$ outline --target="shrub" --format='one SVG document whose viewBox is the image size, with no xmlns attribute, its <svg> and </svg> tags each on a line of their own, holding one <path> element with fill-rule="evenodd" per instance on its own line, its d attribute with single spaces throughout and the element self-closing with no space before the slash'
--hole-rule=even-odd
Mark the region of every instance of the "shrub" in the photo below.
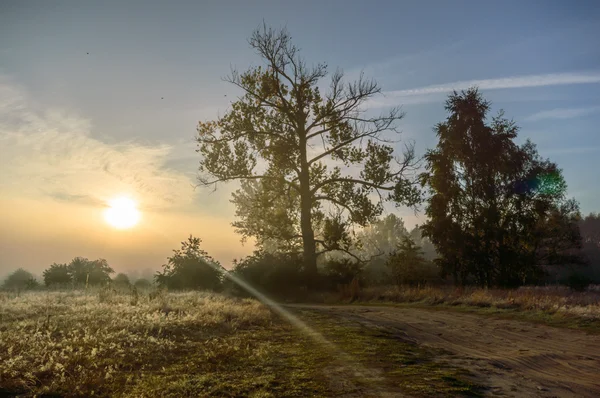
<svg viewBox="0 0 600 398">
<path fill-rule="evenodd" d="M 356 279 L 356 283 L 362 282 L 363 266 L 356 261 L 349 259 L 333 259 L 326 262 L 323 268 L 323 276 L 322 278 L 324 287 L 328 289 L 338 289 L 343 285 L 347 285 Z"/>
<path fill-rule="evenodd" d="M 583 274 L 578 272 L 572 272 L 564 283 L 572 289 L 578 291 L 584 291 L 592 282 L 590 278 Z"/>
<path fill-rule="evenodd" d="M 168 258 L 168 263 L 163 266 L 163 272 L 158 272 L 155 276 L 155 280 L 159 286 L 174 290 L 207 290 L 218 291 L 221 287 L 223 270 L 219 263 L 217 262 L 204 251 L 200 247 L 201 239 L 190 236 L 187 241 L 182 242 L 182 248 L 179 250 L 174 250 L 174 255 Z"/>
<path fill-rule="evenodd" d="M 262 292 L 278 296 L 283 296 L 291 294 L 296 294 L 306 286 L 304 273 L 302 271 L 302 265 L 300 255 L 277 253 L 269 253 L 262 251 L 255 251 L 253 255 L 247 257 L 241 260 L 235 260 L 232 274 Z M 239 294 L 244 292 L 242 288 L 236 285 L 235 282 L 229 281 L 228 286 L 233 292 Z"/>
</svg>

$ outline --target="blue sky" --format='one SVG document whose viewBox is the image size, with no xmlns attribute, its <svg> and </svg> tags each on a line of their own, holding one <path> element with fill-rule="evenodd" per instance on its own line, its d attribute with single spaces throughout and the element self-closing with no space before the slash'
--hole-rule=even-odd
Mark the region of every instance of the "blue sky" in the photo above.
<svg viewBox="0 0 600 398">
<path fill-rule="evenodd" d="M 308 62 L 327 62 L 331 70 L 340 67 L 352 78 L 362 71 L 379 82 L 385 93 L 373 107 L 401 104 L 407 113 L 402 125 L 405 138 L 415 140 L 419 154 L 436 144 L 432 127 L 446 116 L 442 105 L 449 90 L 477 83 L 496 111 L 501 108 L 521 126 L 521 140 L 532 138 L 542 153 L 562 166 L 571 193 L 580 201 L 583 212 L 599 211 L 600 131 L 600 4 L 596 1 L 428 1 L 410 2 L 388 1 L 215 1 L 163 2 L 126 0 L 94 2 L 70 1 L 37 2 L 7 1 L 0 3 L 0 190 L 3 200 L 0 267 L 35 266 L 80 255 L 113 257 L 124 268 L 159 262 L 190 232 L 203 237 L 208 250 L 225 263 L 251 250 L 241 246 L 228 224 L 233 220 L 233 208 L 228 202 L 230 186 L 214 194 L 193 189 L 197 160 L 193 143 L 196 121 L 215 118 L 238 92 L 222 80 L 233 65 L 243 69 L 260 61 L 247 46 L 248 35 L 263 21 L 275 27 L 286 26 Z M 61 212 L 74 213 L 67 205 L 76 206 L 85 218 L 85 206 L 96 207 L 119 190 L 137 197 L 143 209 L 165 219 L 153 237 L 112 237 L 99 246 L 91 225 L 89 242 L 73 238 L 88 227 L 61 221 L 73 216 L 58 217 Z M 32 232 L 33 226 L 51 216 L 57 217 L 52 232 Z M 32 240 L 42 246 L 41 254 L 22 254 Z M 422 221 L 406 210 L 407 225 Z M 147 247 L 150 239 L 156 249 L 141 255 L 138 248 Z M 131 239 L 131 249 L 116 244 L 124 239 Z"/>
</svg>

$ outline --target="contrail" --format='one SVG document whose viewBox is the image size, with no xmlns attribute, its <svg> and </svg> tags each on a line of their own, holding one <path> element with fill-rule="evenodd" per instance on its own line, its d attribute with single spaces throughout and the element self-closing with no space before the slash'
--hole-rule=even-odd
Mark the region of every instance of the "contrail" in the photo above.
<svg viewBox="0 0 600 398">
<path fill-rule="evenodd" d="M 410 89 L 390 91 L 382 92 L 385 98 L 369 100 L 369 107 L 379 107 L 391 105 L 395 105 L 397 101 L 403 98 L 436 94 L 445 94 L 455 90 L 463 90 L 475 86 L 483 90 L 510 89 L 579 84 L 591 84 L 600 83 L 600 72 L 594 71 L 595 72 L 575 73 L 566 73 L 535 75 L 516 76 L 501 78 L 459 81 L 435 85 L 431 85 Z"/>
</svg>

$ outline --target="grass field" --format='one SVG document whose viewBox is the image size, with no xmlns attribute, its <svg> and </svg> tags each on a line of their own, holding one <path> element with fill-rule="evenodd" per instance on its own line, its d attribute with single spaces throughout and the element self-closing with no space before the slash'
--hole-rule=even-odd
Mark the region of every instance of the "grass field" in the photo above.
<svg viewBox="0 0 600 398">
<path fill-rule="evenodd" d="M 256 397 L 331 396 L 397 396 L 403 393 L 413 396 L 433 396 L 479 395 L 480 387 L 470 384 L 468 372 L 438 361 L 435 352 L 407 342 L 390 332 L 328 318 L 311 311 L 297 311 L 296 315 L 319 336 L 317 340 L 278 316 L 258 301 L 197 292 L 148 294 L 122 293 L 102 290 L 94 292 L 64 292 L 0 293 L 0 395 L 109 396 L 140 397 L 173 396 L 252 396 Z"/>
</svg>

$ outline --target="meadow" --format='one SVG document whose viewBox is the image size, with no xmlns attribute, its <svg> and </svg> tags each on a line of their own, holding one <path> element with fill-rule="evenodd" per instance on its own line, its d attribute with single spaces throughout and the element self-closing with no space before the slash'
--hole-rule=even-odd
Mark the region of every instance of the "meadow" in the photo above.
<svg viewBox="0 0 600 398">
<path fill-rule="evenodd" d="M 256 300 L 202 292 L 168 293 L 164 291 L 139 292 L 135 291 L 118 292 L 112 289 L 83 291 L 0 292 L 0 396 L 116 396 L 129 397 L 184 396 L 252 396 L 256 397 L 331 396 L 397 396 L 404 393 L 414 396 L 432 396 L 478 395 L 479 387 L 470 382 L 468 372 L 438 360 L 435 352 L 403 340 L 392 332 L 341 320 L 334 320 L 310 310 L 295 310 L 296 315 L 319 339 L 296 327 Z"/>
</svg>

